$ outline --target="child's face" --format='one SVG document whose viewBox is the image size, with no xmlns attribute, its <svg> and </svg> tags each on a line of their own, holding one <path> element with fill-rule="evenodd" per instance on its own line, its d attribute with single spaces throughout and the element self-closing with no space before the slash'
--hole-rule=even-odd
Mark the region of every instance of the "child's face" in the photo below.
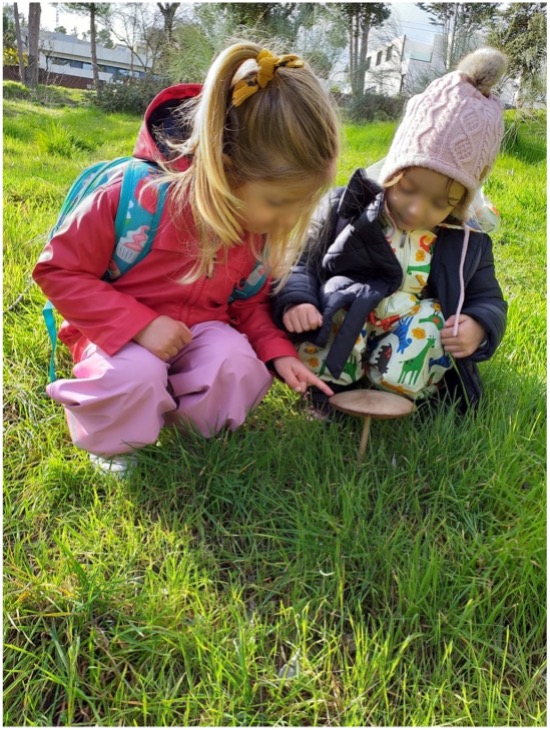
<svg viewBox="0 0 550 730">
<path fill-rule="evenodd" d="M 447 176 L 425 168 L 414 167 L 406 170 L 399 181 L 387 189 L 386 200 L 389 209 L 398 227 L 403 230 L 427 229 L 432 230 L 445 220 L 457 205 L 462 201 L 466 188 L 458 182 L 450 180 Z"/>
<path fill-rule="evenodd" d="M 249 232 L 259 234 L 274 234 L 278 232 L 289 232 L 294 227 L 305 208 L 309 207 L 317 198 L 320 188 L 329 183 L 333 176 L 335 170 L 331 169 L 325 179 L 318 178 L 306 183 L 289 185 L 281 182 L 256 181 L 245 183 L 236 188 L 233 192 L 242 202 L 242 206 L 239 212 L 242 220 L 243 227 Z"/>
</svg>

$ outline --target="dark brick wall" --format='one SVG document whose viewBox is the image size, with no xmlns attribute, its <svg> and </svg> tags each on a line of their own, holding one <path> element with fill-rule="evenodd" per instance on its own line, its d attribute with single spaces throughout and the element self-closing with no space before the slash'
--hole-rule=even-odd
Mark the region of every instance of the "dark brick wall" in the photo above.
<svg viewBox="0 0 550 730">
<path fill-rule="evenodd" d="M 55 85 L 70 88 L 86 89 L 92 86 L 92 79 L 84 78 L 68 75 L 48 72 L 43 69 L 39 69 L 39 83 L 46 85 Z M 19 74 L 19 70 L 17 66 L 3 66 L 3 80 L 9 80 L 20 81 Z"/>
</svg>

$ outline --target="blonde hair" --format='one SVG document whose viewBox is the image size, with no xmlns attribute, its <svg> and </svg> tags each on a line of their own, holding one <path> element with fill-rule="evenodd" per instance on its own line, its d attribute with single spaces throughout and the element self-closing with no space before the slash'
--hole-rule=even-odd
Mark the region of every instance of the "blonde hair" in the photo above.
<svg viewBox="0 0 550 730">
<path fill-rule="evenodd" d="M 256 251 L 265 261 L 274 276 L 284 279 L 302 250 L 309 221 L 316 203 L 330 183 L 328 173 L 339 153 L 339 122 L 330 98 L 307 64 L 300 68 L 278 68 L 269 83 L 238 106 L 231 104 L 232 88 L 240 79 L 253 77 L 257 70 L 256 58 L 263 47 L 252 42 L 240 42 L 229 47 L 216 58 L 209 70 L 200 96 L 181 107 L 182 114 L 191 119 L 192 132 L 185 142 L 172 146 L 179 157 L 190 156 L 191 162 L 187 170 L 178 172 L 165 165 L 165 176 L 172 184 L 173 214 L 178 214 L 189 204 L 201 243 L 195 266 L 181 281 L 187 284 L 211 272 L 220 249 L 225 252 L 243 239 L 244 232 L 238 213 L 240 201 L 232 191 L 237 187 L 250 181 L 283 182 L 289 186 L 319 179 L 319 194 L 306 204 L 293 230 L 268 235 L 263 251 Z"/>
</svg>

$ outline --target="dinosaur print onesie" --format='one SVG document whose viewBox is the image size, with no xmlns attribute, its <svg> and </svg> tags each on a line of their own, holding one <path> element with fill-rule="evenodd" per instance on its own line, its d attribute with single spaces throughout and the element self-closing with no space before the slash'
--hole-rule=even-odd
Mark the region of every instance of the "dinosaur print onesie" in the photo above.
<svg viewBox="0 0 550 730">
<path fill-rule="evenodd" d="M 403 279 L 400 289 L 380 302 L 370 315 L 361 332 L 338 380 L 330 379 L 340 385 L 350 385 L 365 376 L 379 388 L 390 390 L 414 399 L 432 394 L 451 365 L 451 360 L 442 347 L 440 334 L 444 321 L 439 304 L 431 298 L 421 298 L 429 276 L 433 247 L 438 236 L 430 230 L 405 231 L 397 229 L 387 213 L 382 218 L 384 234 L 403 270 Z M 304 363 L 322 378 L 325 373 L 325 360 L 346 313 L 343 309 L 334 316 L 329 341 L 322 349 L 308 342 L 300 344 L 299 353 Z"/>
</svg>

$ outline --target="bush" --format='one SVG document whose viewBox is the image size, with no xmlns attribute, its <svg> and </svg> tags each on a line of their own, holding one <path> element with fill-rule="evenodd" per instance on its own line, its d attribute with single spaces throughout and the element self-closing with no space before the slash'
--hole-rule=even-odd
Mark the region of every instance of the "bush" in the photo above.
<svg viewBox="0 0 550 730">
<path fill-rule="evenodd" d="M 19 63 L 19 57 L 16 48 L 10 47 L 3 47 L 3 66 L 13 66 L 18 67 Z M 23 56 L 23 62 L 25 67 L 29 66 L 28 65 L 28 53 L 24 51 Z"/>
<path fill-rule="evenodd" d="M 31 90 L 22 83 L 14 81 L 3 81 L 3 98 L 13 100 L 30 100 L 31 96 Z"/>
<path fill-rule="evenodd" d="M 379 94 L 366 93 L 360 98 L 350 98 L 344 108 L 344 115 L 351 122 L 358 123 L 368 121 L 390 121 L 400 119 L 406 99 L 402 96 L 390 97 Z"/>
<path fill-rule="evenodd" d="M 101 109 L 108 112 L 121 112 L 142 115 L 155 95 L 169 84 L 166 80 L 150 77 L 139 79 L 128 78 L 122 82 L 113 82 L 103 85 L 94 102 Z"/>
</svg>

